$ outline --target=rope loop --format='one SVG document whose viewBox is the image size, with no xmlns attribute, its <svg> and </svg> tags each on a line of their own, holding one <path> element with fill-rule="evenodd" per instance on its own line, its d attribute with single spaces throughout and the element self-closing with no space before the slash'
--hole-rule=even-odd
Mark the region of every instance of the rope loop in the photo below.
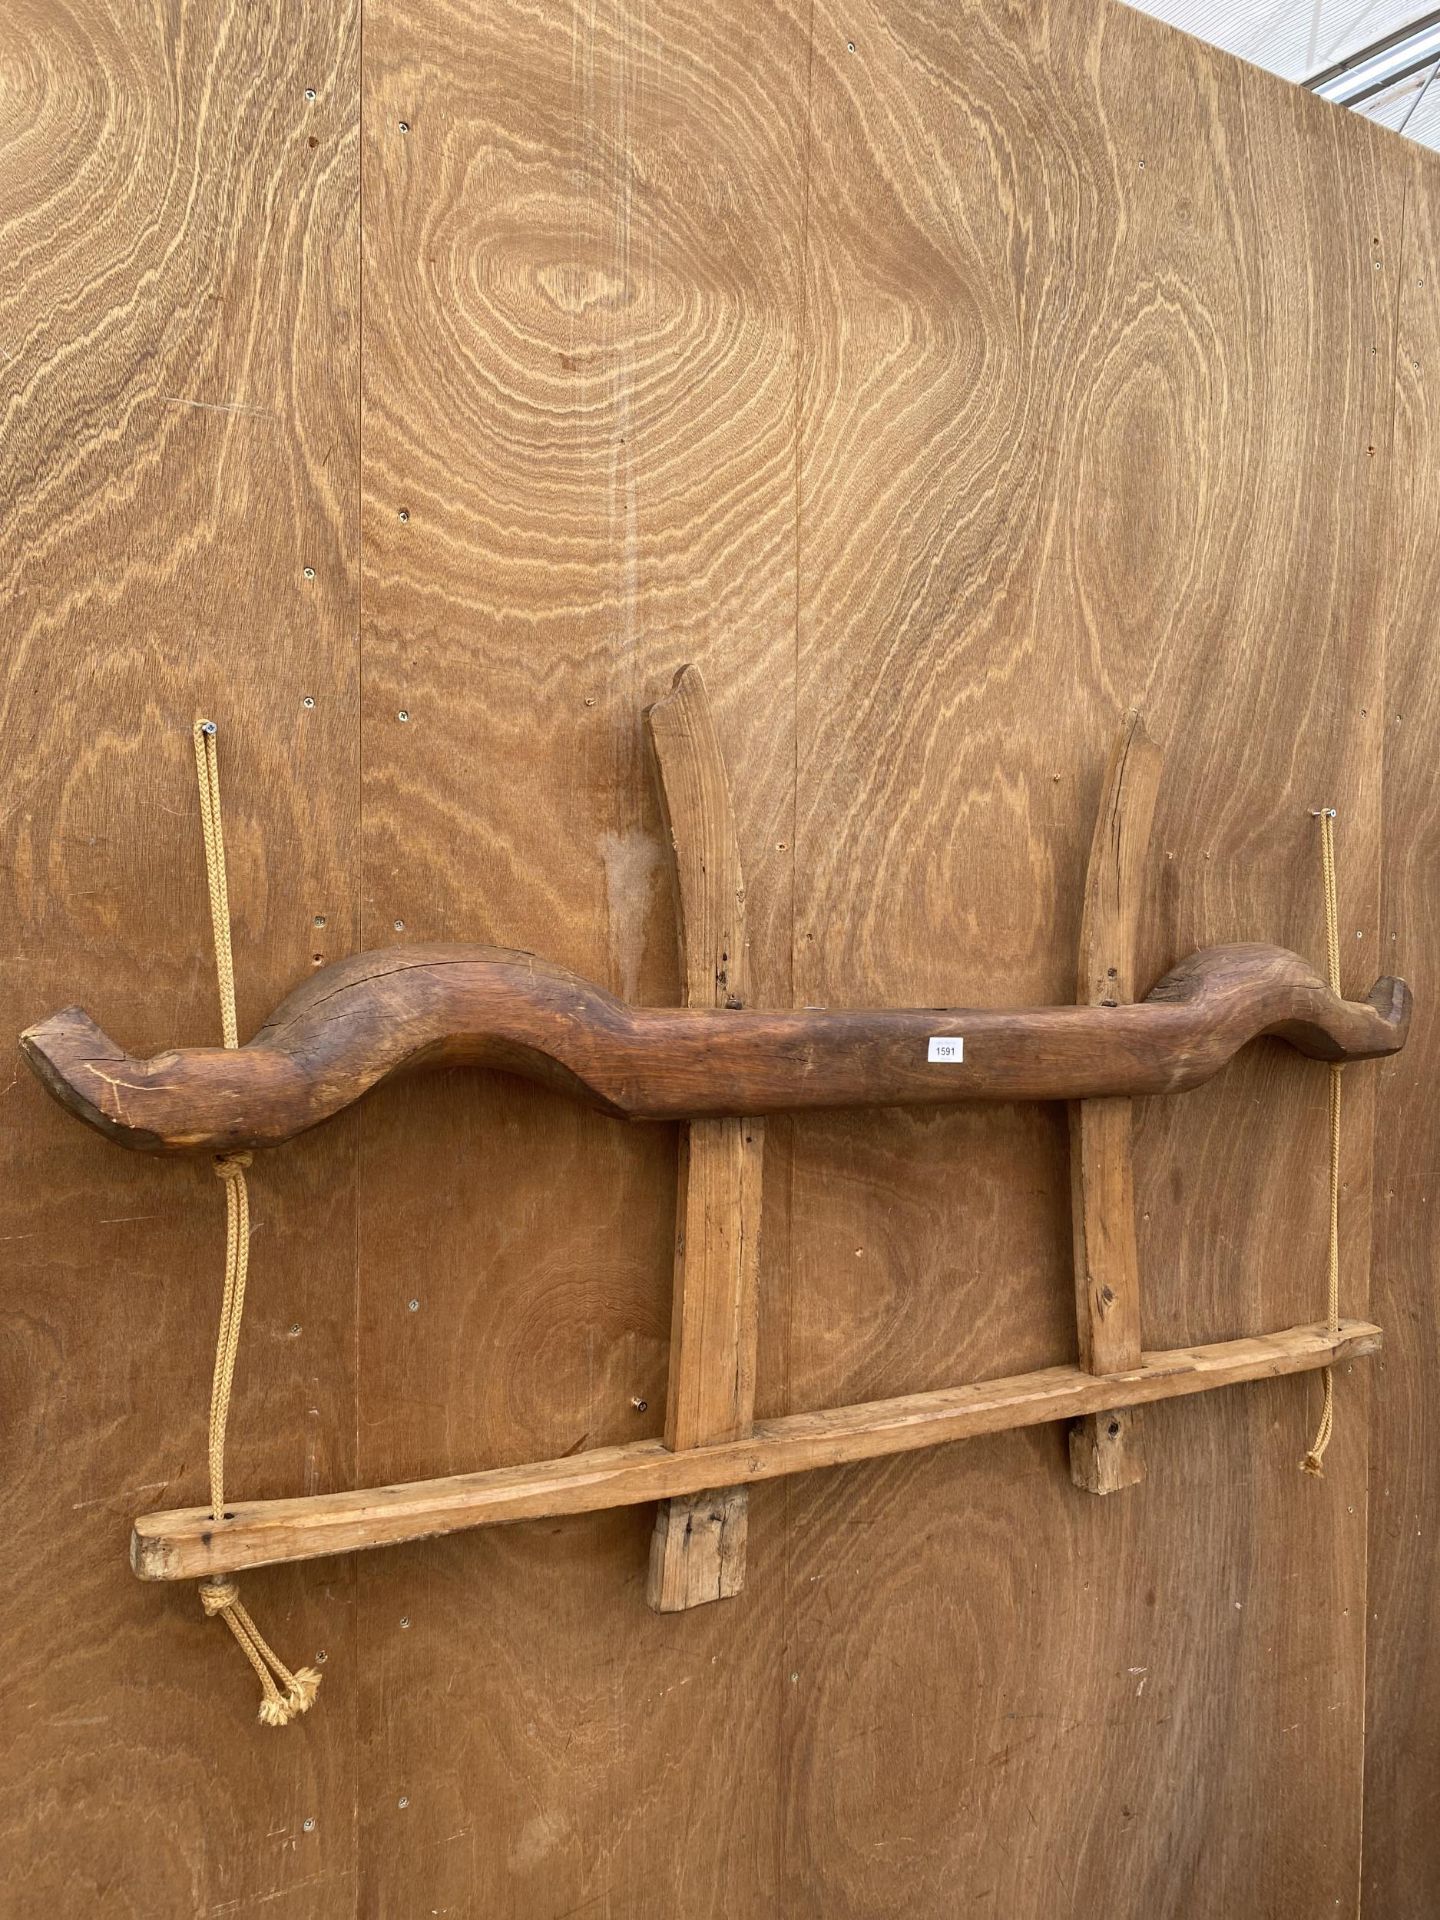
<svg viewBox="0 0 1440 1920">
<path fill-rule="evenodd" d="M 209 1411 L 208 1460 L 212 1517 L 219 1520 L 225 1511 L 224 1488 L 225 1446 L 248 1272 L 250 1221 L 246 1172 L 254 1158 L 248 1150 L 233 1150 L 215 1155 L 211 1166 L 225 1189 L 227 1224 L 225 1270 Z M 204 719 L 194 726 L 194 746 L 224 1045 L 234 1050 L 239 1044 L 215 723 Z M 309 1707 L 318 1692 L 321 1676 L 309 1666 L 292 1672 L 275 1654 L 240 1601 L 235 1581 L 212 1578 L 200 1584 L 199 1597 L 206 1616 L 223 1618 L 261 1685 L 260 1721 L 269 1726 L 284 1726 Z"/>
<path fill-rule="evenodd" d="M 1341 1102 L 1343 1063 L 1331 1062 L 1329 1069 L 1329 1204 L 1327 1326 L 1332 1336 L 1338 1336 L 1340 1323 L 1340 1253 L 1339 1208 L 1341 1184 Z M 1334 843 L 1336 808 L 1327 807 L 1314 810 L 1321 828 L 1321 855 L 1326 927 L 1326 949 L 1328 984 L 1337 997 L 1341 993 L 1338 897 Z M 1323 1479 L 1323 1459 L 1334 1432 L 1334 1371 L 1329 1365 L 1322 1370 L 1323 1394 L 1321 1415 L 1312 1443 L 1300 1462 L 1301 1472 Z"/>
</svg>

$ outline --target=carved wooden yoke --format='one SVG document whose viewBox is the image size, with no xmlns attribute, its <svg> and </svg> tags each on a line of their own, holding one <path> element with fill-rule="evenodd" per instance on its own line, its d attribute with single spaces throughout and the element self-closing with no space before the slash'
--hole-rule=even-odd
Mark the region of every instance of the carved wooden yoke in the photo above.
<svg viewBox="0 0 1440 1920">
<path fill-rule="evenodd" d="M 1242 944 L 1194 953 L 1140 1000 L 1133 999 L 1137 912 L 1161 758 L 1135 713 L 1128 716 L 1107 771 L 1087 878 L 1076 1005 L 1030 1009 L 751 1010 L 745 1003 L 744 887 L 723 761 L 700 674 L 687 667 L 647 717 L 675 859 L 685 1006 L 643 1010 L 527 953 L 468 946 L 416 946 L 359 955 L 312 975 L 241 1049 L 181 1048 L 142 1061 L 124 1052 L 78 1007 L 52 1015 L 20 1036 L 27 1061 L 60 1103 L 122 1145 L 157 1153 L 273 1146 L 329 1118 L 389 1076 L 468 1062 L 527 1076 L 629 1120 L 682 1120 L 671 1354 L 665 1437 L 529 1465 L 382 1488 L 236 1504 L 218 1521 L 204 1508 L 142 1516 L 135 1524 L 131 1562 L 142 1579 L 183 1579 L 512 1521 L 659 1500 L 648 1590 L 652 1606 L 671 1611 L 735 1593 L 743 1582 L 748 1483 L 1004 1429 L 1069 1418 L 1075 1483 L 1100 1494 L 1131 1484 L 1140 1472 L 1128 1411 L 1148 1401 L 1326 1365 L 1379 1347 L 1380 1329 L 1354 1320 L 1163 1352 L 1143 1352 L 1130 1152 L 1132 1097 L 1184 1091 L 1209 1079 L 1248 1041 L 1269 1033 L 1316 1059 L 1345 1062 L 1393 1054 L 1405 1044 L 1410 990 L 1384 977 L 1362 1003 L 1340 999 L 1301 957 L 1275 946 Z M 1070 1100 L 1079 1365 L 753 1424 L 763 1114 L 800 1109 L 978 1100 Z"/>
</svg>

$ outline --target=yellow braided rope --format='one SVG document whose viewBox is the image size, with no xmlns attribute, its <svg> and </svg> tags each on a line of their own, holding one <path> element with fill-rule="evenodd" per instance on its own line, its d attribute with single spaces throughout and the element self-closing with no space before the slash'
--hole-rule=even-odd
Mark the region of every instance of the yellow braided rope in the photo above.
<svg viewBox="0 0 1440 1920">
<path fill-rule="evenodd" d="M 194 744 L 220 1005 L 224 1046 L 229 1050 L 239 1047 L 227 882 L 222 825 L 215 723 L 208 721 L 198 721 L 194 729 Z"/>
<path fill-rule="evenodd" d="M 212 1518 L 224 1515 L 224 1471 L 226 1436 L 247 1284 L 250 1226 L 246 1171 L 253 1157 L 247 1152 L 233 1152 L 215 1157 L 214 1170 L 225 1186 L 227 1209 L 226 1262 L 209 1412 L 208 1461 Z M 230 1050 L 239 1045 L 215 724 L 201 720 L 194 727 L 194 744 L 224 1044 Z M 310 1706 L 318 1691 L 321 1676 L 308 1666 L 293 1673 L 275 1654 L 240 1601 L 235 1581 L 210 1579 L 201 1584 L 200 1600 L 207 1617 L 221 1616 L 258 1677 L 263 1694 L 258 1716 L 265 1725 L 283 1726 Z"/>
<path fill-rule="evenodd" d="M 1332 1335 L 1338 1335 L 1340 1272 L 1339 1208 L 1341 1168 L 1341 1063 L 1331 1062 L 1329 1070 L 1329 1211 L 1327 1324 Z M 1335 808 L 1319 809 L 1326 924 L 1327 971 L 1331 991 L 1340 994 L 1340 944 L 1334 842 Z M 1321 1414 L 1314 1438 L 1301 1463 L 1302 1471 L 1323 1478 L 1323 1458 L 1332 1438 L 1334 1419 L 1334 1370 L 1327 1366 L 1323 1371 L 1323 1397 Z"/>
</svg>

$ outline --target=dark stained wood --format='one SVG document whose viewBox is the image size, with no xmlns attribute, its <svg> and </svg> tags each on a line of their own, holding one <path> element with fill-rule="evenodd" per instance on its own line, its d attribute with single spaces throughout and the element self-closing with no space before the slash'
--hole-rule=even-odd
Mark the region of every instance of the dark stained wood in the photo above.
<svg viewBox="0 0 1440 1920">
<path fill-rule="evenodd" d="M 756 1117 L 697 1120 L 686 1126 L 678 1158 L 675 1265 L 665 1429 L 666 1445 L 675 1450 L 741 1438 L 751 1430 L 755 1384 L 764 1122 Z M 646 711 L 664 825 L 672 847 L 684 1004 L 737 1010 L 745 1005 L 748 976 L 745 889 L 729 783 L 708 693 L 698 668 L 688 665 L 678 670 L 671 692 Z M 706 1488 L 662 1502 L 652 1541 L 646 1597 L 656 1611 L 673 1612 L 735 1595 L 743 1588 L 749 1488 Z"/>
<path fill-rule="evenodd" d="M 245 1503 L 218 1522 L 208 1508 L 146 1515 L 137 1520 L 132 1540 L 132 1566 L 143 1580 L 178 1580 L 386 1545 L 507 1522 L 558 1517 L 693 1492 L 708 1482 L 761 1481 L 1059 1420 L 1102 1407 L 1136 1405 L 1304 1371 L 1378 1352 L 1382 1332 L 1369 1323 L 1346 1321 L 1336 1335 L 1324 1323 L 1253 1338 L 1143 1356 L 1135 1366 L 1102 1379 L 1077 1366 L 1060 1366 L 1017 1377 L 761 1422 L 751 1436 L 678 1451 L 653 1441 L 585 1452 L 555 1460 L 422 1482 L 265 1503 Z"/>
<path fill-rule="evenodd" d="M 1080 1365 L 1095 1373 L 1115 1372 L 1137 1363 L 1141 1350 L 1141 1286 L 1135 1229 L 1132 1143 L 1134 1110 L 1127 1099 L 1076 1102 L 1070 1113 L 1071 1187 Z M 1146 732 L 1138 709 L 1125 718 L 1106 767 L 1086 871 L 1076 999 L 1080 1004 L 1113 1008 L 1135 1000 L 1138 988 L 1135 970 L 1149 846 L 1163 756 Z M 1072 1477 L 1084 1490 L 1106 1494 L 1136 1483 L 1143 1474 L 1134 1416 L 1110 1409 L 1077 1423 L 1069 1435 Z"/>
<path fill-rule="evenodd" d="M 1361 1003 L 1338 999 L 1308 963 L 1282 948 L 1253 944 L 1200 951 L 1172 970 L 1138 1006 L 1018 1009 L 936 1008 L 764 1012 L 629 1007 L 601 988 L 527 954 L 494 949 L 419 945 L 357 956 L 311 976 L 244 1047 L 176 1049 L 143 1061 L 125 1053 L 78 1007 L 49 1017 L 20 1036 L 25 1058 L 62 1105 L 124 1146 L 169 1153 L 277 1144 L 328 1118 L 395 1073 L 473 1064 L 496 1067 L 558 1089 L 615 1116 L 648 1120 L 884 1105 L 946 1105 L 968 1100 L 1049 1100 L 1183 1091 L 1201 1085 L 1257 1036 L 1276 1034 L 1313 1059 L 1360 1060 L 1394 1054 L 1404 1045 L 1411 1000 L 1404 981 L 1383 977 Z M 935 1059 L 935 1036 L 960 1035 L 963 1059 Z"/>
</svg>

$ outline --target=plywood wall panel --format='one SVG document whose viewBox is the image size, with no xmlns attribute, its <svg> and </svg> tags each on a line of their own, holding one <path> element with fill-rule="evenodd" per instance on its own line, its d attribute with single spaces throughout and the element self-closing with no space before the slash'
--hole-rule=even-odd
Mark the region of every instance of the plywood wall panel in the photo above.
<svg viewBox="0 0 1440 1920">
<path fill-rule="evenodd" d="M 320 1706 L 280 1737 L 253 1726 L 250 1676 L 193 1601 L 131 1582 L 123 1542 L 133 1509 L 199 1497 L 222 1202 L 208 1171 L 120 1155 L 51 1108 L 27 1076 L 0 1074 L 0 1233 L 9 1760 L 0 1769 L 22 1913 L 566 1916 L 726 1920 L 1357 1913 L 1369 1615 L 1371 1699 L 1364 1845 L 1367 1915 L 1423 1913 L 1430 1898 L 1426 1478 L 1429 799 L 1434 173 L 1387 135 L 1104 0 L 630 5 L 368 0 L 360 11 L 27 5 L 0 37 L 12 113 L 0 148 L 0 435 L 5 780 L 0 787 L 0 1015 L 11 1029 L 76 998 L 138 1050 L 217 1031 L 187 728 L 202 704 L 221 720 L 242 1026 L 251 1027 L 320 957 L 431 938 L 528 946 L 641 1002 L 678 999 L 674 911 L 640 715 L 686 659 L 703 666 L 733 777 L 758 1003 L 1017 1002 L 1071 997 L 1085 853 L 1117 715 L 1135 701 L 1167 754 L 1142 940 L 1150 978 L 1198 943 L 1257 937 L 1323 952 L 1315 804 L 1338 806 L 1345 987 L 1399 963 L 1422 995 L 1410 1054 L 1347 1077 L 1342 1296 L 1391 1329 L 1382 1368 L 1344 1373 L 1325 1481 L 1299 1475 L 1319 1387 L 1285 1380 L 1147 1410 L 1145 1483 L 1104 1501 L 1076 1492 L 1059 1430 L 1037 1430 L 755 1488 L 744 1594 L 679 1616 L 648 1612 L 646 1510 L 513 1527 L 252 1578 L 246 1588 L 284 1653 L 326 1656 Z M 394 1087 L 257 1166 L 254 1275 L 232 1456 L 234 1485 L 280 1494 L 512 1462 L 662 1432 L 674 1222 L 674 1133 L 623 1127 L 504 1077 L 459 1073 Z M 769 1123 L 757 1406 L 779 1413 L 1043 1365 L 1075 1350 L 1064 1113 L 1020 1108 Z M 1148 1342 L 1219 1338 L 1318 1316 L 1325 1286 L 1325 1074 L 1263 1042 L 1203 1091 L 1141 1107 L 1135 1152 Z"/>
<path fill-rule="evenodd" d="M 1437 1525 L 1436 1422 L 1437 1352 L 1434 1298 L 1437 1265 L 1436 1176 L 1440 1155 L 1435 1092 L 1440 1029 L 1436 1019 L 1440 845 L 1435 744 L 1440 718 L 1436 673 L 1435 612 L 1440 584 L 1440 400 L 1440 311 L 1435 300 L 1440 281 L 1440 164 L 1429 154 L 1396 152 L 1396 169 L 1406 188 L 1403 244 L 1392 257 L 1397 291 L 1395 332 L 1386 357 L 1393 370 L 1393 427 L 1384 613 L 1386 639 L 1383 947 L 1414 982 L 1420 1013 L 1399 1070 L 1381 1075 L 1375 1182 L 1375 1272 L 1371 1307 L 1393 1332 L 1374 1381 L 1371 1465 L 1364 1906 L 1366 1917 L 1428 1912 L 1440 1905 L 1440 1857 L 1433 1834 L 1435 1704 L 1440 1687 L 1433 1628 Z"/>
<path fill-rule="evenodd" d="M 1318 801 L 1342 807 L 1347 986 L 1369 985 L 1377 941 L 1381 636 L 1375 610 L 1387 376 L 1380 360 L 1402 196 L 1366 144 L 1338 136 L 1315 104 L 1117 11 L 821 7 L 815 17 L 801 476 L 795 994 L 800 1001 L 1058 999 L 1071 992 L 1080 884 L 1103 755 L 1119 709 L 1138 699 L 1167 754 L 1146 945 L 1155 971 L 1193 946 L 1259 932 L 1319 951 Z M 1078 1501 L 1050 1433 L 805 1483 L 791 1492 L 794 1581 L 786 1884 L 794 1913 L 934 1912 L 957 1885 L 1003 1912 L 1163 1910 L 1183 1883 L 1188 1915 L 1353 1907 L 1358 1873 L 1366 1405 L 1342 1380 L 1342 1446 L 1321 1486 L 1296 1473 L 1315 1402 L 1275 1387 L 1147 1417 L 1148 1483 L 1115 1501 Z M 799 1404 L 1035 1364 L 1069 1346 L 1063 1137 L 1036 1112 L 832 1122 L 806 1130 L 796 1172 L 789 1368 Z M 1140 1170 L 1147 1334 L 1184 1340 L 1284 1323 L 1324 1304 L 1324 1076 L 1262 1048 L 1213 1089 L 1142 1116 Z M 1355 1088 L 1347 1153 L 1346 1299 L 1365 1298 L 1370 1094 Z M 861 1310 L 870 1260 L 886 1278 Z M 1164 1828 L 1164 1859 L 1137 1837 Z"/>
<path fill-rule="evenodd" d="M 640 717 L 683 661 L 698 660 L 714 688 L 753 901 L 751 977 L 763 999 L 788 998 L 794 624 L 794 441 L 805 41 L 788 11 L 494 6 L 370 9 L 366 37 L 365 852 L 367 939 L 472 939 L 533 948 L 637 1000 L 679 999 L 672 890 Z M 780 1502 L 756 1501 L 746 1607 L 657 1619 L 643 1601 L 650 1514 L 626 1514 L 401 1552 L 361 1568 L 362 1630 L 368 1655 L 361 1870 L 382 1913 L 426 1903 L 481 1915 L 766 1911 L 776 1884 Z M 675 1190 L 674 1130 L 627 1130 L 550 1095 L 475 1076 L 384 1093 L 363 1115 L 361 1462 L 369 1479 L 538 1457 L 662 1431 Z"/>
<path fill-rule="evenodd" d="M 89 4 L 12 8 L 0 28 L 6 109 L 0 145 L 0 596 L 5 608 L 0 681 L 5 757 L 0 819 L 0 1026 L 6 1035 L 77 999 L 140 1053 L 220 1036 L 189 727 L 205 711 L 220 727 L 241 1021 L 248 1031 L 322 952 L 345 953 L 357 936 L 357 10 L 195 5 L 178 14 Z M 120 1154 L 68 1124 L 13 1055 L 0 1080 L 0 1264 L 5 1348 L 0 1489 L 8 1551 L 3 1622 L 4 1911 L 12 1915 L 285 1913 L 325 1919 L 354 1912 L 352 1610 L 348 1570 L 257 1577 L 246 1591 L 266 1630 L 295 1661 L 326 1651 L 323 1731 L 273 1743 L 255 1724 L 255 1680 L 224 1633 L 203 1619 L 193 1591 L 141 1588 L 126 1565 L 129 1518 L 159 1500 L 204 1498 L 206 1413 L 224 1250 L 224 1201 L 208 1168 Z M 230 1486 L 274 1494 L 345 1482 L 353 1473 L 353 1124 L 257 1168 L 251 1300 L 232 1424 Z"/>
</svg>

